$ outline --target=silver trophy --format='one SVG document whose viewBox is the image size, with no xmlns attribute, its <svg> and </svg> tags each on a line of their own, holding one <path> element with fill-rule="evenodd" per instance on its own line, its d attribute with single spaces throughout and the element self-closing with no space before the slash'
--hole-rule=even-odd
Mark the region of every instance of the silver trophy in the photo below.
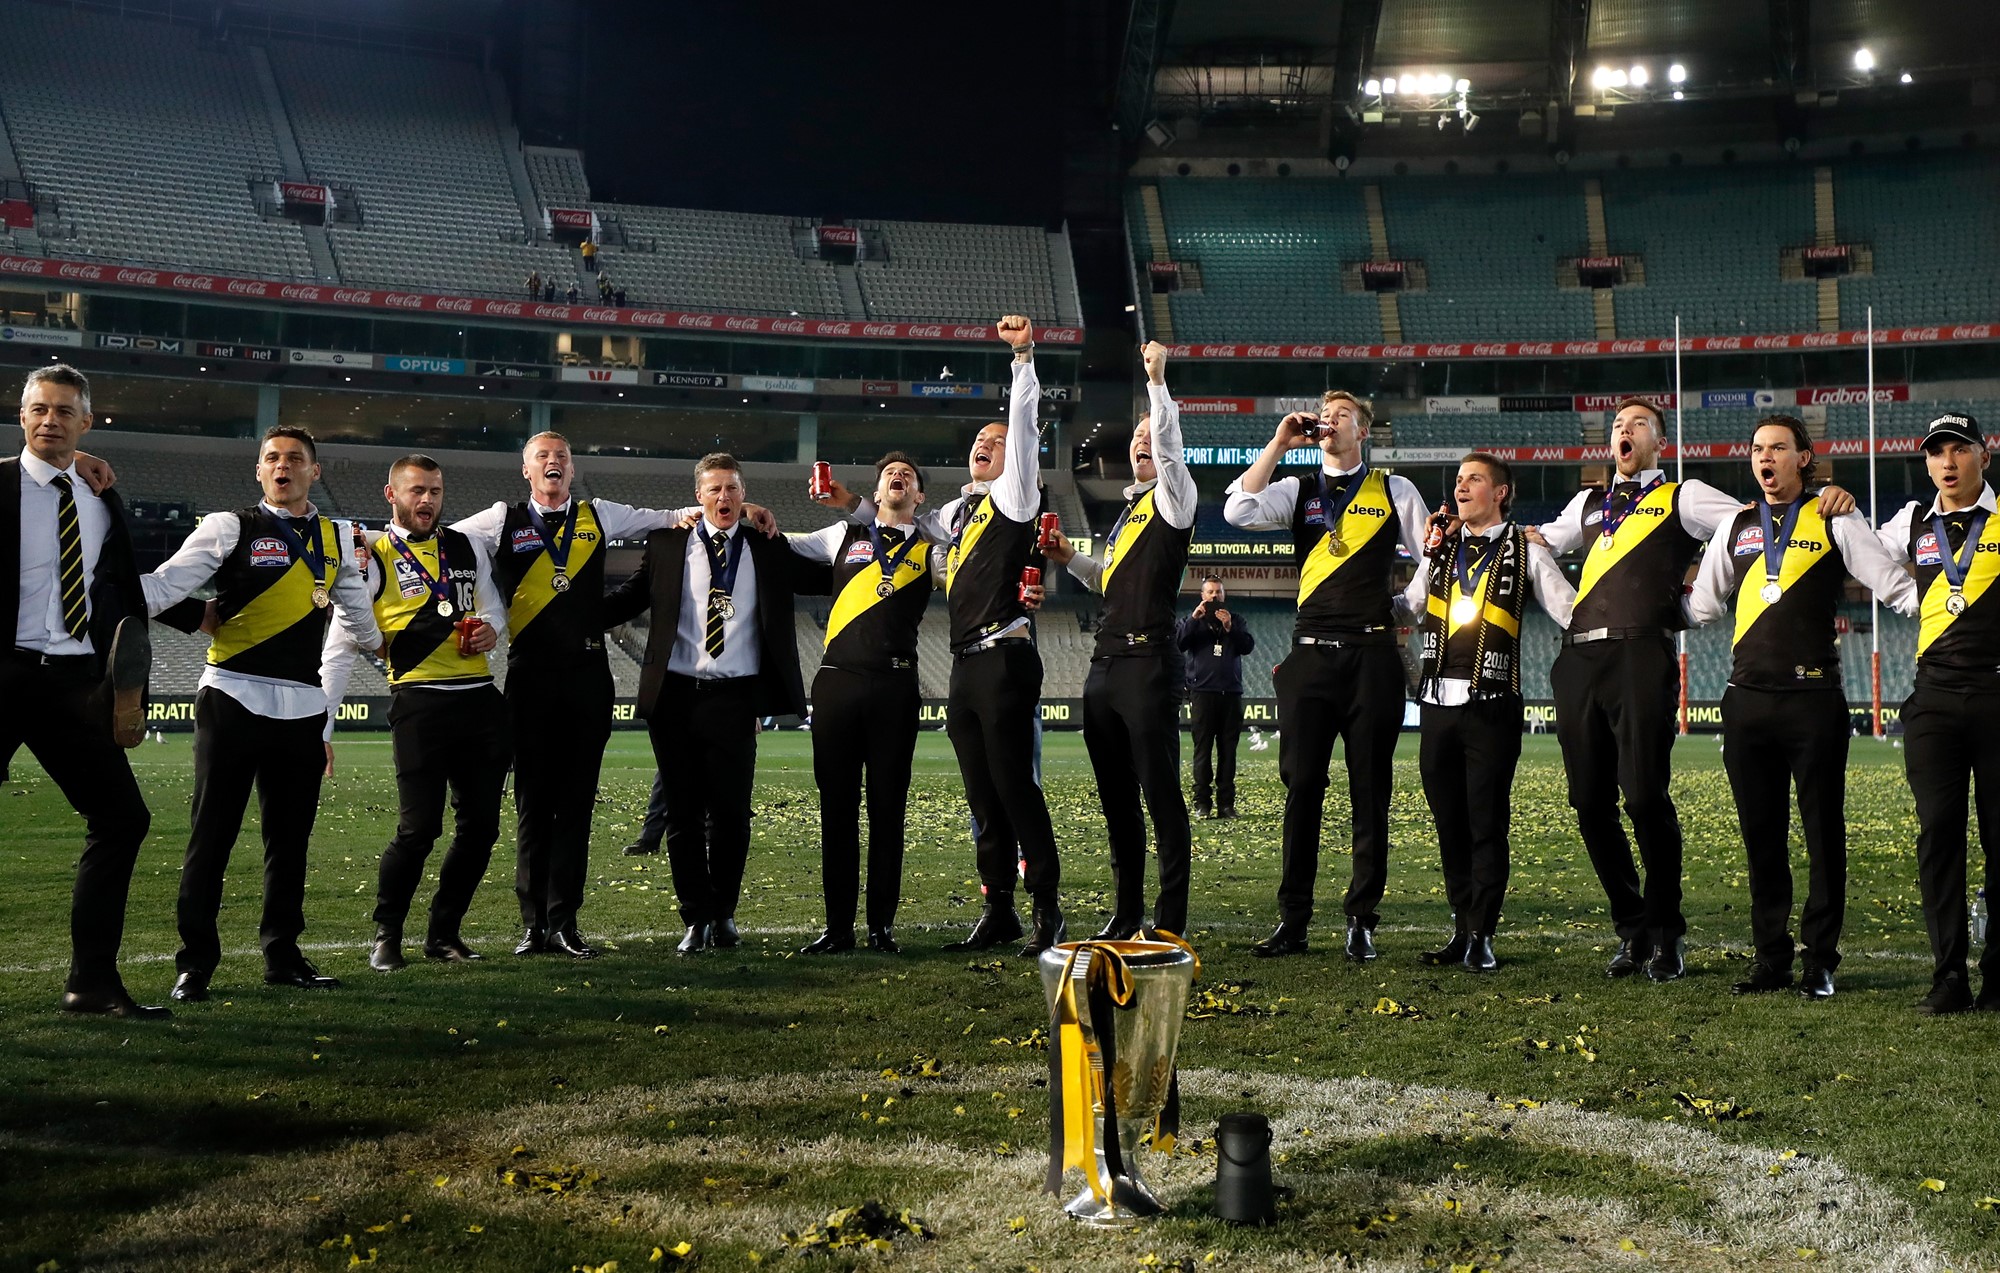
<svg viewBox="0 0 2000 1273">
<path fill-rule="evenodd" d="M 1159 1124 L 1177 1090 L 1174 1078 L 1177 1046 L 1198 962 L 1191 949 L 1175 941 L 1134 941 L 1062 943 L 1043 952 L 1038 964 L 1052 1015 L 1050 1089 L 1054 1119 L 1047 1190 L 1059 1193 L 1064 1165 L 1076 1165 L 1088 1173 L 1087 1187 L 1063 1208 L 1074 1220 L 1097 1227 L 1129 1227 L 1166 1211 L 1138 1172 L 1141 1141 Z"/>
</svg>

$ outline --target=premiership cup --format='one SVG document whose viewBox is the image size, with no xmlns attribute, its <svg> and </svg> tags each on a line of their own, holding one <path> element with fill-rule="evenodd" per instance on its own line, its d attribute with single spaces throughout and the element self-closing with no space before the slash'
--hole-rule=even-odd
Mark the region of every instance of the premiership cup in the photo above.
<svg viewBox="0 0 2000 1273">
<path fill-rule="evenodd" d="M 1096 1227 L 1133 1226 L 1166 1211 L 1139 1173 L 1138 1155 L 1143 1138 L 1157 1128 L 1170 1135 L 1179 1116 L 1174 1057 L 1198 963 L 1190 948 L 1176 941 L 1134 940 L 1063 943 L 1043 952 L 1038 965 L 1052 1013 L 1050 1090 L 1054 1120 L 1047 1191 L 1060 1192 L 1063 1167 L 1074 1164 L 1086 1172 L 1088 1186 L 1063 1208 L 1074 1220 Z"/>
</svg>

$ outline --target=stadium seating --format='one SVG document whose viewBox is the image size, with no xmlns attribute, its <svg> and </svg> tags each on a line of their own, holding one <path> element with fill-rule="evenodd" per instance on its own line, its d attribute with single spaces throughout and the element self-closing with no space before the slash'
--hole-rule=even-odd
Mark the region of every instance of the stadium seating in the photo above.
<svg viewBox="0 0 2000 1273">
<path fill-rule="evenodd" d="M 1834 168 L 1834 196 L 1840 242 L 1872 246 L 1874 274 L 1840 279 L 1841 325 L 1853 330 L 1865 326 L 1869 305 L 1874 306 L 1876 326 L 1993 321 L 2000 315 L 2000 273 L 1995 269 L 1993 245 L 2000 240 L 2000 174 L 1988 152 L 1849 161 Z"/>
<path fill-rule="evenodd" d="M 615 216 L 623 226 L 630 246 L 604 246 L 600 251 L 600 267 L 628 292 L 628 303 L 767 313 L 838 316 L 845 313 L 832 263 L 800 256 L 793 242 L 794 218 L 610 203 L 592 204 L 601 216 Z"/>
<path fill-rule="evenodd" d="M 1048 236 L 1037 227 L 864 220 L 851 223 L 865 232 L 880 235 L 889 258 L 861 260 L 856 268 L 867 317 L 879 319 L 940 319 L 988 323 L 1001 313 L 1019 312 L 1056 321 L 1058 310 Z"/>
<path fill-rule="evenodd" d="M 0 102 L 25 176 L 41 195 L 57 200 L 60 220 L 77 232 L 52 244 L 62 255 L 167 265 L 274 278 L 314 276 L 302 231 L 293 224 L 259 220 L 250 196 L 250 178 L 279 174 L 280 160 L 267 112 L 242 49 L 206 44 L 196 28 L 156 21 L 139 25 L 89 10 L 18 3 L 0 5 Z"/>
<path fill-rule="evenodd" d="M 1482 340 L 1503 332 L 1509 338 L 1573 338 L 1593 331 L 1591 294 L 1584 290 L 1556 288 L 1555 259 L 1580 254 L 1586 242 L 1585 210 L 1580 178 L 1411 178 L 1381 186 L 1392 256 L 1425 263 L 1428 290 L 1401 294 L 1398 299 L 1405 335 L 1416 333 L 1426 340 Z"/>
<path fill-rule="evenodd" d="M 581 155 L 578 151 L 529 146 L 523 148 L 523 158 L 530 181 L 542 209 L 560 208 L 580 209 L 590 204 L 589 186 Z"/>
<path fill-rule="evenodd" d="M 1580 419 L 1575 412 L 1482 412 L 1458 414 L 1425 414 L 1417 412 L 1395 416 L 1391 422 L 1396 447 L 1463 447 L 1545 445 L 1578 445 L 1582 439 Z"/>
</svg>

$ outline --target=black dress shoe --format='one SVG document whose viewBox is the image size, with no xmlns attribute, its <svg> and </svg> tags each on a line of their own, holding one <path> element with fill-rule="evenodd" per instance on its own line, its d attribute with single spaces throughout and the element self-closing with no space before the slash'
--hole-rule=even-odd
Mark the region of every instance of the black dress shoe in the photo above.
<svg viewBox="0 0 2000 1273">
<path fill-rule="evenodd" d="M 717 949 L 734 949 L 741 945 L 742 939 L 733 917 L 723 917 L 712 922 L 710 932 L 710 945 Z"/>
<path fill-rule="evenodd" d="M 198 971 L 187 971 L 179 974 L 170 992 L 170 998 L 178 1002 L 205 1002 L 209 997 L 210 974 Z"/>
<path fill-rule="evenodd" d="M 1916 1009 L 1920 1014 L 1933 1016 L 1959 1013 L 1971 1009 L 1975 1002 L 1963 976 L 1959 974 L 1950 974 L 1935 982 L 1931 991 L 1917 1003 Z"/>
<path fill-rule="evenodd" d="M 1623 939 L 1619 944 L 1606 969 L 1606 976 L 1615 979 L 1631 976 L 1649 961 L 1652 953 L 1650 945 L 1639 939 Z"/>
<path fill-rule="evenodd" d="M 1235 820 L 1238 816 L 1236 809 L 1231 805 L 1224 805 L 1219 811 L 1217 815 L 1220 819 L 1227 820 Z"/>
<path fill-rule="evenodd" d="M 1252 949 L 1253 956 L 1260 958 L 1275 958 L 1306 953 L 1308 949 L 1306 928 L 1302 925 L 1296 927 L 1282 922 L 1268 938 L 1255 944 Z"/>
<path fill-rule="evenodd" d="M 1436 950 L 1420 952 L 1418 957 L 1421 963 L 1433 966 L 1441 966 L 1462 964 L 1466 958 L 1467 942 L 1467 934 L 1458 931 L 1445 945 Z"/>
<path fill-rule="evenodd" d="M 709 925 L 705 923 L 697 923 L 688 926 L 681 941 L 676 948 L 678 954 L 684 956 L 695 954 L 709 947 Z"/>
<path fill-rule="evenodd" d="M 1032 928 L 1018 954 L 1024 958 L 1037 958 L 1046 950 L 1067 940 L 1066 925 L 1058 903 L 1052 899 L 1045 901 L 1037 901 L 1032 908 Z"/>
<path fill-rule="evenodd" d="M 129 1020 L 162 1020 L 171 1018 L 172 1012 L 163 1006 L 146 1006 L 136 1003 L 121 985 L 106 989 L 82 991 L 67 991 L 62 995 L 61 1009 L 68 1013 L 107 1015 Z"/>
<path fill-rule="evenodd" d="M 1645 974 L 1652 982 L 1661 983 L 1681 978 L 1685 972 L 1685 938 L 1677 937 L 1670 942 L 1658 944 L 1645 966 Z"/>
<path fill-rule="evenodd" d="M 303 989 L 327 989 L 338 988 L 341 984 L 337 978 L 323 974 L 308 960 L 301 956 L 293 961 L 274 966 L 267 966 L 263 979 L 267 985 L 280 986 Z"/>
<path fill-rule="evenodd" d="M 857 946 L 853 930 L 849 929 L 841 932 L 828 930 L 800 949 L 799 953 L 806 955 L 820 955 L 840 953 L 854 950 Z"/>
<path fill-rule="evenodd" d="M 1469 971 L 1481 973 L 1495 971 L 1500 965 L 1493 951 L 1491 935 L 1474 933 L 1467 938 L 1466 948 L 1462 961 L 1463 967 Z"/>
<path fill-rule="evenodd" d="M 575 959 L 592 959 L 598 956 L 598 951 L 583 940 L 574 926 L 548 934 L 547 947 L 551 953 L 563 954 Z"/>
<path fill-rule="evenodd" d="M 423 952 L 425 958 L 453 963 L 479 961 L 484 957 L 467 947 L 459 937 L 455 935 L 448 937 L 430 937 L 425 942 Z"/>
<path fill-rule="evenodd" d="M 1138 919 L 1124 919 L 1114 915 L 1092 939 L 1099 941 L 1130 941 L 1140 932 L 1142 925 Z"/>
<path fill-rule="evenodd" d="M 527 928 L 514 950 L 514 954 L 522 956 L 547 952 L 547 936 L 542 930 L 535 928 Z"/>
<path fill-rule="evenodd" d="M 407 965 L 401 950 L 401 932 L 384 927 L 379 929 L 374 941 L 369 960 L 370 967 L 379 972 L 392 972 L 404 969 Z"/>
<path fill-rule="evenodd" d="M 901 947 L 894 937 L 892 927 L 884 926 L 871 926 L 868 931 L 867 945 L 871 950 L 893 954 L 900 953 Z"/>
<path fill-rule="evenodd" d="M 1345 950 L 1346 957 L 1352 960 L 1364 962 L 1375 960 L 1378 956 L 1372 940 L 1372 932 L 1361 920 L 1349 919 L 1347 923 Z"/>
<path fill-rule="evenodd" d="M 152 661 L 150 639 L 145 618 L 128 617 L 120 620 L 115 629 L 107 662 L 106 689 L 109 693 L 112 737 L 119 746 L 130 749 L 139 746 L 146 737 L 146 717 L 144 701 Z"/>
<path fill-rule="evenodd" d="M 1761 959 L 1753 961 L 1748 974 L 1744 979 L 1733 984 L 1731 988 L 1733 994 L 1744 995 L 1777 991 L 1790 987 L 1793 979 L 1789 968 L 1781 969 Z M 1814 971 L 1809 964 L 1807 971 L 1809 975 Z"/>
<path fill-rule="evenodd" d="M 1975 999 L 1973 1005 L 1974 1011 L 1987 1012 L 2000 1012 L 2000 986 L 1983 986 L 1981 991 Z"/>
<path fill-rule="evenodd" d="M 625 856 L 647 856 L 659 854 L 659 845 L 655 843 L 649 844 L 641 839 L 628 845 L 622 850 Z"/>
<path fill-rule="evenodd" d="M 1211 819 L 1214 815 L 1210 806 L 1204 805 L 1198 805 L 1194 807 L 1193 815 L 1196 819 L 1205 820 Z"/>
<path fill-rule="evenodd" d="M 1831 970 L 1819 965 L 1808 963 L 1803 966 L 1799 987 L 1799 995 L 1811 999 L 1823 999 L 1830 998 L 1835 994 L 1834 978 Z"/>
<path fill-rule="evenodd" d="M 983 951 L 1021 938 L 1024 934 L 1021 922 L 1010 901 L 1003 904 L 989 903 L 983 907 L 971 930 L 964 939 L 944 946 L 945 951 Z"/>
</svg>

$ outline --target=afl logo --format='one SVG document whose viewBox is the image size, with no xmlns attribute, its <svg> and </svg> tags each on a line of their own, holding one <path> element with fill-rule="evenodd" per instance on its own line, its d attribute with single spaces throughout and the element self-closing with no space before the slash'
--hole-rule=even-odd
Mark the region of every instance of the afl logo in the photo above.
<svg viewBox="0 0 2000 1273">
<path fill-rule="evenodd" d="M 1917 542 L 1913 556 L 1915 566 L 1940 566 L 1943 562 L 1938 546 L 1937 538 L 1934 532 L 1926 532 Z"/>
<path fill-rule="evenodd" d="M 1764 538 L 1761 526 L 1753 526 L 1740 531 L 1734 543 L 1733 554 L 1739 556 L 1755 555 L 1764 552 Z"/>
<path fill-rule="evenodd" d="M 872 561 L 874 556 L 873 545 L 867 541 L 858 541 L 848 547 L 844 560 L 845 564 L 851 565 L 864 564 Z"/>
<path fill-rule="evenodd" d="M 248 549 L 249 563 L 252 567 L 288 567 L 291 563 L 291 555 L 288 547 L 282 539 L 270 537 L 255 539 Z"/>
</svg>

